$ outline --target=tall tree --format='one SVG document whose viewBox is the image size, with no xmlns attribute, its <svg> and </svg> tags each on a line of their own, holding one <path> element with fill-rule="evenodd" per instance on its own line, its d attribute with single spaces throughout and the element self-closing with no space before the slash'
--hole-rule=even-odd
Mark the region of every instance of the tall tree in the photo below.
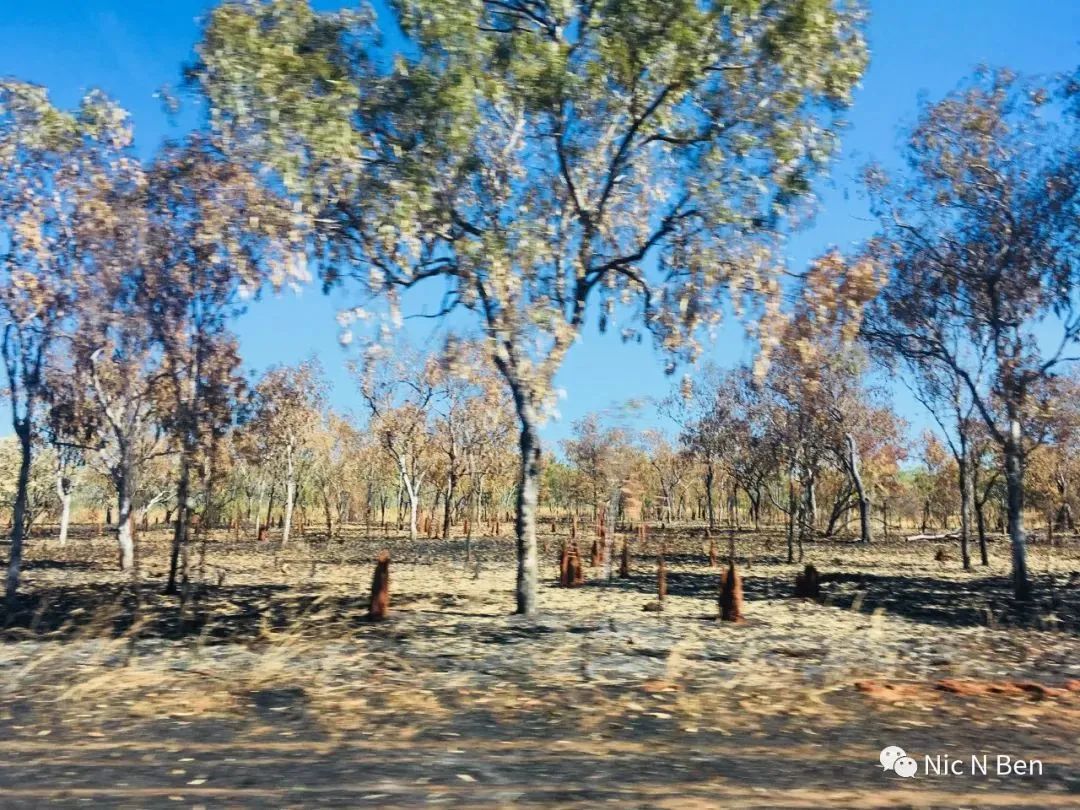
<svg viewBox="0 0 1080 810">
<path fill-rule="evenodd" d="M 379 438 L 379 443 L 397 466 L 401 482 L 408 497 L 410 514 L 409 529 L 412 541 L 418 538 L 418 513 L 422 491 L 433 468 L 435 443 L 432 408 L 434 400 L 441 399 L 439 364 L 435 358 L 422 358 L 408 347 L 397 348 L 391 358 L 387 349 L 372 347 L 366 354 L 363 365 L 355 368 L 362 396 L 371 417 L 370 428 Z"/>
<path fill-rule="evenodd" d="M 554 376 L 593 311 L 602 330 L 613 325 L 620 309 L 629 316 L 622 335 L 634 339 L 644 326 L 673 361 L 695 355 L 697 329 L 719 317 L 726 295 L 774 290 L 768 251 L 786 214 L 808 190 L 811 178 L 833 152 L 836 121 L 867 61 L 858 6 L 833 0 L 769 0 L 594 3 L 398 0 L 391 9 L 408 45 L 384 69 L 372 15 L 315 12 L 302 0 L 223 4 L 210 16 L 191 76 L 209 99 L 213 120 L 240 158 L 263 165 L 312 214 L 330 283 L 347 274 L 396 307 L 399 292 L 435 278 L 446 284 L 443 312 L 463 307 L 478 316 L 494 363 L 511 390 L 519 422 L 517 611 L 529 615 L 537 609 L 536 517 L 541 451 L 539 428 L 552 401 Z"/>
<path fill-rule="evenodd" d="M 1080 341 L 1080 254 L 1080 130 L 1073 109 L 1053 104 L 1053 89 L 1002 71 L 980 73 L 944 99 L 924 109 L 907 143 L 908 172 L 893 181 L 878 169 L 869 173 L 881 230 L 870 254 L 889 271 L 888 281 L 863 325 L 866 338 L 920 363 L 942 367 L 962 382 L 1003 457 L 1015 597 L 1022 600 L 1030 594 L 1024 523 L 1024 479 L 1026 458 L 1032 443 L 1033 392 L 1059 371 Z M 1040 326 L 1055 337 L 1039 339 Z M 965 339 L 958 344 L 953 338 L 959 327 Z M 985 380 L 977 375 L 987 357 Z"/>
<path fill-rule="evenodd" d="M 267 284 L 278 287 L 307 280 L 302 250 L 290 238 L 293 220 L 290 210 L 241 166 L 225 159 L 212 141 L 197 135 L 184 144 L 166 146 L 152 166 L 134 204 L 146 219 L 146 234 L 139 266 L 136 305 L 162 351 L 163 380 L 170 403 L 166 426 L 174 437 L 178 455 L 175 525 L 167 592 L 176 591 L 178 559 L 188 537 L 192 490 L 191 476 L 198 454 L 211 458 L 210 445 L 222 436 L 232 420 L 235 392 L 241 380 L 238 374 L 239 358 L 230 322 L 242 311 L 244 301 L 258 294 Z M 200 464 L 210 480 L 210 469 Z"/>
<path fill-rule="evenodd" d="M 284 492 L 282 544 L 287 544 L 291 536 L 298 484 L 306 465 L 308 445 L 320 424 L 325 401 L 327 385 L 323 371 L 317 361 L 309 360 L 294 366 L 279 366 L 268 370 L 255 387 L 254 415 L 248 429 L 260 433 L 266 440 L 259 445 L 267 455 L 262 461 L 276 466 L 284 479 Z"/>
<path fill-rule="evenodd" d="M 12 406 L 13 429 L 20 445 L 21 461 L 13 508 L 13 522 L 5 590 L 7 600 L 13 599 L 18 587 L 26 528 L 27 500 L 36 422 L 47 390 L 45 368 L 50 352 L 70 322 L 71 309 L 81 292 L 87 267 L 87 241 L 94 238 L 95 227 L 86 228 L 108 214 L 99 189 L 123 184 L 133 164 L 126 155 L 132 138 L 126 114 L 100 93 L 90 93 L 72 114 L 54 107 L 43 88 L 17 81 L 0 81 L 0 348 L 4 363 L 6 390 Z"/>
</svg>

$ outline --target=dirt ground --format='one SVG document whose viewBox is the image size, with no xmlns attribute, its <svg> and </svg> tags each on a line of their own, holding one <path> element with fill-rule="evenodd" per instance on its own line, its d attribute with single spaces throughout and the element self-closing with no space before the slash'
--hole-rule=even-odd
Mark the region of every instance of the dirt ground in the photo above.
<svg viewBox="0 0 1080 810">
<path fill-rule="evenodd" d="M 632 578 L 604 583 L 600 570 L 588 568 L 583 588 L 555 588 L 558 538 L 545 537 L 540 615 L 531 621 L 512 616 L 513 543 L 506 539 L 478 540 L 476 564 L 464 565 L 464 540 L 369 539 L 356 529 L 342 542 L 297 542 L 284 549 L 222 539 L 192 550 L 186 602 L 161 595 L 168 552 L 163 533 L 144 535 L 139 584 L 117 571 L 110 541 L 76 537 L 64 550 L 37 540 L 30 549 L 22 603 L 4 618 L 0 658 L 0 807 L 509 807 L 1080 807 L 1080 547 L 1076 540 L 1030 550 L 1038 599 L 1021 613 L 1010 607 L 1006 547 L 994 542 L 992 567 L 964 573 L 955 557 L 938 562 L 933 542 L 814 543 L 806 554 L 825 577 L 821 604 L 792 597 L 797 566 L 785 563 L 782 539 L 767 532 L 736 535 L 737 559 L 746 590 L 745 623 L 717 622 L 717 569 L 709 567 L 700 531 L 667 536 L 668 597 L 661 612 L 644 609 L 655 601 L 657 534 L 634 553 Z M 365 620 L 373 558 L 384 547 L 391 551 L 391 619 L 376 625 Z M 910 780 L 880 768 L 879 751 L 897 744 L 921 765 Z M 997 773 L 997 756 L 1040 761 L 1042 774 Z M 962 774 L 924 774 L 924 757 L 959 760 Z M 990 773 L 971 773 L 971 755 L 988 755 Z"/>
</svg>

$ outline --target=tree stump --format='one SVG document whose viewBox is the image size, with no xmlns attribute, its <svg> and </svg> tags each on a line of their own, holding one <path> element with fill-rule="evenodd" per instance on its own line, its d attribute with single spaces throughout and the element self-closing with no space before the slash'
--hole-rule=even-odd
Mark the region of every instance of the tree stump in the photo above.
<svg viewBox="0 0 1080 810">
<path fill-rule="evenodd" d="M 743 590 L 741 578 L 738 573 L 732 560 L 729 564 L 729 568 L 721 576 L 721 582 L 719 602 L 721 620 L 732 622 L 741 622 L 743 618 Z"/>
<path fill-rule="evenodd" d="M 388 551 L 383 551 L 378 557 L 373 577 L 368 617 L 370 621 L 381 621 L 387 618 L 389 605 L 389 565 L 390 557 Z"/>
<path fill-rule="evenodd" d="M 630 578 L 630 563 L 629 544 L 625 539 L 622 546 L 621 559 L 619 573 L 619 578 Z"/>
</svg>

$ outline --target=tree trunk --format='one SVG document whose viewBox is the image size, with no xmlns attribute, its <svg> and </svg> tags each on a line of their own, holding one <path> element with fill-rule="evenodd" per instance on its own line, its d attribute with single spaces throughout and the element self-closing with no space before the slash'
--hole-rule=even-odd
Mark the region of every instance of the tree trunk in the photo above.
<svg viewBox="0 0 1080 810">
<path fill-rule="evenodd" d="M 794 463 L 789 469 L 788 492 L 788 511 L 787 544 L 788 551 L 787 562 L 794 563 L 794 550 L 796 513 L 797 509 L 796 502 L 795 471 Z"/>
<path fill-rule="evenodd" d="M 958 474 L 961 502 L 961 551 L 963 568 L 969 571 L 971 567 L 970 552 L 971 517 L 972 509 L 973 491 L 966 450 L 962 443 L 960 456 L 957 460 L 958 464 Z"/>
<path fill-rule="evenodd" d="M 177 483 L 176 508 L 176 519 L 170 557 L 170 567 L 165 594 L 177 594 L 177 576 L 181 551 L 187 540 L 190 511 L 190 457 L 191 448 L 186 448 L 182 451 Z"/>
<path fill-rule="evenodd" d="M 62 469 L 57 473 L 57 492 L 61 505 L 58 536 L 58 544 L 62 547 L 67 545 L 70 520 L 72 493 L 72 481 Z"/>
<path fill-rule="evenodd" d="M 618 485 L 613 487 L 609 504 L 608 515 L 610 526 L 605 530 L 604 547 L 605 580 L 610 582 L 614 573 L 614 554 L 617 517 L 621 507 L 620 498 L 620 489 Z"/>
<path fill-rule="evenodd" d="M 32 460 L 32 449 L 29 423 L 15 425 L 20 447 L 20 463 L 15 500 L 12 515 L 12 529 L 10 537 L 9 560 L 6 579 L 5 596 L 8 603 L 14 601 L 20 580 L 24 542 L 27 526 L 26 517 L 29 493 L 29 482 Z"/>
<path fill-rule="evenodd" d="M 268 528 L 272 528 L 272 513 L 274 505 L 276 492 L 276 481 L 271 481 L 271 483 L 265 519 L 265 524 Z"/>
<path fill-rule="evenodd" d="M 985 516 L 984 509 L 985 501 L 981 500 L 976 500 L 975 505 L 975 510 L 976 528 L 978 536 L 980 555 L 980 563 L 983 567 L 989 565 L 986 535 Z"/>
<path fill-rule="evenodd" d="M 710 459 L 706 464 L 705 480 L 706 500 L 708 526 L 712 531 L 716 528 L 715 523 L 715 519 L 713 495 L 713 487 L 715 475 L 714 463 Z"/>
<path fill-rule="evenodd" d="M 521 401 L 520 395 L 516 393 L 520 422 L 520 473 L 517 500 L 516 532 L 517 550 L 516 613 L 531 617 L 537 612 L 538 564 L 536 533 L 536 513 L 538 502 L 541 453 L 541 445 L 537 427 L 537 420 L 531 406 Z"/>
<path fill-rule="evenodd" d="M 322 496 L 327 533 L 327 541 L 332 540 L 334 535 L 333 528 L 332 510 L 329 497 L 323 489 Z"/>
<path fill-rule="evenodd" d="M 418 538 L 418 519 L 419 499 L 410 482 L 406 479 L 405 484 L 405 489 L 408 500 L 409 508 L 409 523 L 410 539 L 415 542 Z"/>
<path fill-rule="evenodd" d="M 453 505 L 456 494 L 458 474 L 452 470 L 448 477 L 444 507 L 442 533 L 442 537 L 445 541 L 449 539 L 452 525 L 452 516 Z"/>
<path fill-rule="evenodd" d="M 125 474 L 117 485 L 118 516 L 118 525 L 117 536 L 121 570 L 126 572 L 132 570 L 134 566 L 134 545 L 132 499 L 130 488 L 130 477 Z"/>
<path fill-rule="evenodd" d="M 851 433 L 846 433 L 845 438 L 848 451 L 848 458 L 852 479 L 858 498 L 860 525 L 860 542 L 866 544 L 872 543 L 871 514 L 871 505 L 869 496 L 865 488 L 860 474 L 858 454 L 854 439 Z"/>
<path fill-rule="evenodd" d="M 1010 433 L 1003 449 L 1004 453 L 1007 497 L 1007 521 L 1012 557 L 1014 594 L 1017 600 L 1025 600 L 1031 596 L 1031 587 L 1026 566 L 1026 541 L 1023 518 L 1024 495 L 1023 491 L 1024 475 L 1024 463 L 1021 445 L 1021 431 L 1019 421 L 1014 417 L 1010 422 Z"/>
<path fill-rule="evenodd" d="M 296 491 L 295 470 L 293 457 L 291 448 L 287 451 L 286 458 L 286 483 L 285 506 L 282 540 L 282 546 L 289 542 L 291 532 L 292 521 Z"/>
</svg>

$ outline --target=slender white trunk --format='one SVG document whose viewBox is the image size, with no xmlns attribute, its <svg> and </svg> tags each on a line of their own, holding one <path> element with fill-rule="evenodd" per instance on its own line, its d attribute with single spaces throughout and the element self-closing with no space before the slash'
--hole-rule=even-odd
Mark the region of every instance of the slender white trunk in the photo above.
<svg viewBox="0 0 1080 810">
<path fill-rule="evenodd" d="M 1023 494 L 1024 470 L 1021 444 L 1022 438 L 1019 420 L 1014 417 L 1010 421 L 1010 434 L 1004 448 L 1007 501 L 1008 532 L 1010 539 L 1012 555 L 1014 593 L 1017 599 L 1025 599 L 1030 596 L 1031 588 L 1026 565 L 1026 537 L 1023 517 L 1024 499 Z"/>
<path fill-rule="evenodd" d="M 58 537 L 58 542 L 61 547 L 66 546 L 68 538 L 70 520 L 71 502 L 72 497 L 70 492 L 60 495 L 61 503 L 61 508 Z"/>
<path fill-rule="evenodd" d="M 118 497 L 118 545 L 120 557 L 120 566 L 122 571 L 130 571 L 134 566 L 134 546 L 132 500 L 126 483 L 122 483 L 119 488 Z"/>
<path fill-rule="evenodd" d="M 291 447 L 287 452 L 286 473 L 286 490 L 283 527 L 282 544 L 286 544 L 290 538 L 294 502 L 296 491 L 295 473 L 293 456 Z"/>
</svg>

